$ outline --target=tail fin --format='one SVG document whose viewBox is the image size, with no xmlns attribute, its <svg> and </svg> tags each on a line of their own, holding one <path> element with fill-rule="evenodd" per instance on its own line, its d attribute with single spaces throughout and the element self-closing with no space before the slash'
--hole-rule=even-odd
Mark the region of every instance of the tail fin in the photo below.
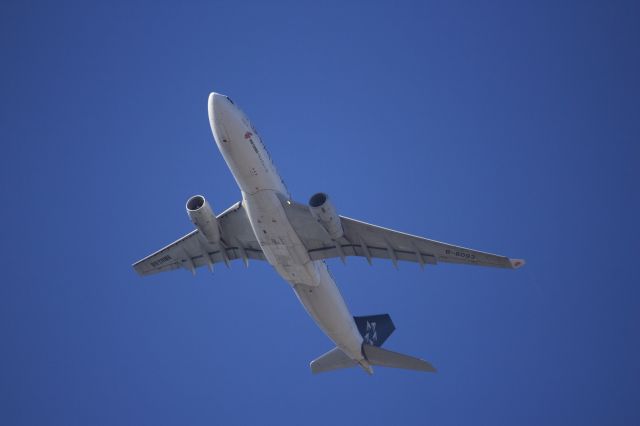
<svg viewBox="0 0 640 426">
<path fill-rule="evenodd" d="M 352 367 L 357 365 L 357 362 L 348 357 L 343 351 L 337 347 L 333 349 L 314 360 L 310 364 L 310 368 L 313 373 L 317 373 Z"/>
<path fill-rule="evenodd" d="M 370 374 L 374 373 L 371 366 L 377 366 L 431 372 L 436 372 L 435 368 L 428 362 L 421 359 L 379 348 L 396 329 L 388 313 L 368 316 L 353 317 L 358 329 L 363 338 L 362 349 L 362 355 L 363 359 L 357 360 L 352 359 L 337 347 L 324 354 L 311 362 L 310 366 L 313 373 L 317 373 L 352 367 L 359 365 Z"/>
<path fill-rule="evenodd" d="M 388 337 L 392 334 L 395 329 L 395 327 L 389 315 L 390 314 L 378 314 L 380 315 L 375 315 L 354 317 L 354 319 L 359 331 L 363 338 L 365 344 L 379 347 L 385 342 Z"/>
<path fill-rule="evenodd" d="M 413 370 L 429 372 L 435 372 L 436 370 L 430 363 L 421 359 L 410 356 L 394 352 L 374 346 L 363 344 L 362 349 L 367 361 L 372 365 L 377 366 Z"/>
</svg>

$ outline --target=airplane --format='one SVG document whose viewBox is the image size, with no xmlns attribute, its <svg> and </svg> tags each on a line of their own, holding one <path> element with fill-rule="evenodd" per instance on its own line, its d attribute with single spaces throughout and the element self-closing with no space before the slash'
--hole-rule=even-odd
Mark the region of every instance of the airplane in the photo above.
<svg viewBox="0 0 640 426">
<path fill-rule="evenodd" d="M 245 114 L 228 96 L 213 92 L 208 96 L 208 113 L 211 129 L 217 146 L 241 190 L 242 199 L 217 216 L 203 195 L 191 196 L 186 203 L 187 214 L 196 229 L 171 244 L 133 264 L 134 270 L 142 276 L 183 268 L 195 274 L 197 268 L 207 266 L 211 271 L 216 263 L 229 264 L 232 260 L 241 259 L 247 267 L 250 259 L 267 261 L 291 287 L 310 316 L 336 346 L 310 363 L 312 374 L 357 366 L 372 375 L 374 366 L 389 367 L 435 373 L 435 368 L 426 360 L 384 349 L 380 347 L 396 328 L 389 315 L 352 316 L 324 260 L 339 257 L 342 261 L 351 256 L 365 258 L 370 265 L 374 258 L 389 259 L 397 269 L 398 261 L 416 262 L 422 267 L 440 262 L 516 269 L 524 265 L 524 261 L 440 242 L 377 226 L 340 215 L 328 195 L 321 192 L 312 195 L 307 205 L 295 202 L 284 184 L 261 137 Z"/>
</svg>

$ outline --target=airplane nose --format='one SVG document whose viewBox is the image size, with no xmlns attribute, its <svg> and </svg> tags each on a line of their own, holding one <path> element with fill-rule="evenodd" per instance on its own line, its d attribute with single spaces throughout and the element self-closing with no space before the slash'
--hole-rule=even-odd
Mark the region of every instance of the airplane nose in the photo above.
<svg viewBox="0 0 640 426">
<path fill-rule="evenodd" d="M 229 118 L 233 116 L 233 112 L 230 107 L 230 102 L 226 96 L 215 92 L 209 94 L 208 105 L 208 112 L 211 129 L 214 135 L 214 138 L 220 147 L 220 142 L 226 142 L 230 141 L 228 132 L 226 128 L 225 122 L 228 122 Z"/>
<path fill-rule="evenodd" d="M 215 116 L 223 112 L 226 99 L 225 96 L 215 92 L 211 92 L 209 96 L 208 103 L 208 110 L 210 121 L 213 123 Z"/>
</svg>

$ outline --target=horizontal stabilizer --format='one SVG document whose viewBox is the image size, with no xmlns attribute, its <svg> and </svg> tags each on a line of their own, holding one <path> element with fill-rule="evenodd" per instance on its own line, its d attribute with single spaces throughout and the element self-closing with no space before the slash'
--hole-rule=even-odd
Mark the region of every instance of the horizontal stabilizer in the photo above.
<svg viewBox="0 0 640 426">
<path fill-rule="evenodd" d="M 362 348 L 367 360 L 371 365 L 376 366 L 422 371 L 429 372 L 435 372 L 436 370 L 430 363 L 421 359 L 406 355 L 394 352 L 374 346 L 363 344 Z"/>
<path fill-rule="evenodd" d="M 314 360 L 310 364 L 310 368 L 313 373 L 317 373 L 352 367 L 357 365 L 357 362 L 348 357 L 343 351 L 337 347 L 333 349 Z"/>
</svg>

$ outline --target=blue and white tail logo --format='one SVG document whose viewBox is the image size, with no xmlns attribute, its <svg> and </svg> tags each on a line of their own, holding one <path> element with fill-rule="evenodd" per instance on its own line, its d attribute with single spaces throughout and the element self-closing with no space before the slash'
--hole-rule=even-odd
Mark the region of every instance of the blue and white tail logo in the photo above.
<svg viewBox="0 0 640 426">
<path fill-rule="evenodd" d="M 390 317 L 388 314 L 380 314 L 382 315 L 377 315 L 354 317 L 355 322 L 361 335 L 363 338 L 363 343 L 372 346 L 381 346 L 395 329 Z"/>
<path fill-rule="evenodd" d="M 364 341 L 366 344 L 373 345 L 375 346 L 378 339 L 376 331 L 376 322 L 371 322 L 367 321 L 366 324 L 366 332 L 363 336 Z"/>
</svg>

